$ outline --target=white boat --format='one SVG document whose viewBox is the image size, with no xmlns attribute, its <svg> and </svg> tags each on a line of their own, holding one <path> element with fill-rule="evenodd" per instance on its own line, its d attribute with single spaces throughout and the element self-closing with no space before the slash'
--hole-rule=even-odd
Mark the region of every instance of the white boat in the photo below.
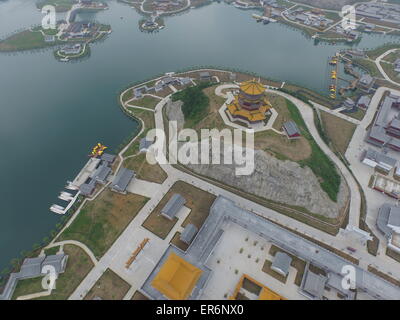
<svg viewBox="0 0 400 320">
<path fill-rule="evenodd" d="M 50 208 L 50 212 L 51 211 L 58 214 L 65 214 L 64 209 L 64 208 L 58 205 L 53 204 Z"/>
<path fill-rule="evenodd" d="M 60 199 L 66 201 L 70 201 L 74 198 L 71 196 L 67 196 L 61 193 L 58 197 Z"/>
<path fill-rule="evenodd" d="M 77 190 L 79 189 L 79 188 L 71 183 L 70 181 L 67 181 L 67 184 L 65 188 L 69 190 L 74 190 L 72 191 Z"/>
</svg>

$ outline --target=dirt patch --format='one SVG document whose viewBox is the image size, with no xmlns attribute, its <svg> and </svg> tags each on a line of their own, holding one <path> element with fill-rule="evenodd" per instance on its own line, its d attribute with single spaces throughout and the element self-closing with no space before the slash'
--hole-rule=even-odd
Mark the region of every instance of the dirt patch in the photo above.
<svg viewBox="0 0 400 320">
<path fill-rule="evenodd" d="M 149 199 L 135 194 L 129 194 L 123 195 L 106 189 L 93 201 L 87 203 L 73 222 L 60 236 L 56 241 L 69 240 L 75 240 L 83 242 L 92 250 L 96 257 L 100 258 L 108 249 L 120 235 L 127 226 Z"/>
<path fill-rule="evenodd" d="M 299 161 L 307 159 L 311 156 L 312 150 L 310 145 L 306 138 L 302 137 L 298 139 L 288 139 L 286 135 L 281 135 L 275 132 L 269 130 L 267 131 L 259 132 L 255 134 L 255 150 L 262 150 L 274 156 L 278 159 L 283 160 Z"/>
<path fill-rule="evenodd" d="M 130 285 L 115 273 L 109 269 L 107 269 L 90 290 L 84 299 L 85 300 L 92 300 L 97 297 L 101 298 L 103 300 L 122 300 L 130 288 Z"/>
<path fill-rule="evenodd" d="M 159 164 L 152 165 L 148 163 L 145 152 L 136 156 L 129 158 L 124 161 L 124 166 L 129 169 L 136 171 L 136 177 L 139 179 L 161 184 L 166 180 L 168 176 Z"/>
<path fill-rule="evenodd" d="M 131 300 L 149 300 L 149 298 L 148 298 L 140 292 L 139 291 L 135 291 L 135 292 Z"/>
<path fill-rule="evenodd" d="M 272 263 L 271 261 L 267 260 L 265 260 L 265 262 L 262 268 L 262 271 L 269 275 L 273 277 L 277 280 L 285 284 L 286 284 L 287 279 L 287 275 L 286 277 L 282 275 L 271 269 Z"/>
<path fill-rule="evenodd" d="M 184 227 L 188 224 L 192 223 L 199 229 L 203 224 L 209 213 L 210 208 L 216 197 L 213 195 L 184 182 L 179 181 L 174 184 L 143 224 L 144 227 L 158 236 L 163 239 L 165 239 L 174 226 L 178 219 L 177 218 L 172 221 L 164 217 L 160 214 L 162 209 L 172 196 L 172 195 L 176 193 L 181 195 L 185 198 L 186 202 L 185 206 L 191 209 L 190 213 L 181 225 Z"/>
<path fill-rule="evenodd" d="M 324 128 L 329 138 L 332 142 L 334 146 L 340 153 L 344 155 L 350 142 L 356 128 L 356 125 L 350 122 L 330 114 L 326 112 L 321 111 L 321 117 Z"/>
<path fill-rule="evenodd" d="M 179 239 L 181 234 L 180 232 L 176 232 L 174 236 L 171 240 L 170 243 L 174 245 L 183 251 L 186 251 L 189 245 Z"/>
</svg>

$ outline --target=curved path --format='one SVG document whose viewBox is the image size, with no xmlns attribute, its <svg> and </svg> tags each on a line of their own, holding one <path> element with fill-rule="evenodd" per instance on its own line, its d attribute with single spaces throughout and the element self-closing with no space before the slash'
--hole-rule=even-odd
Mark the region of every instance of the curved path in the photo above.
<svg viewBox="0 0 400 320">
<path fill-rule="evenodd" d="M 309 105 L 298 99 L 285 93 L 279 91 L 275 91 L 267 89 L 266 91 L 275 93 L 282 96 L 293 103 L 297 107 L 301 114 L 305 122 L 307 127 L 315 141 L 321 149 L 335 164 L 339 169 L 341 173 L 345 179 L 349 188 L 350 193 L 349 226 L 359 227 L 359 222 L 361 206 L 361 198 L 359 190 L 358 185 L 354 178 L 347 167 L 343 163 L 332 151 L 325 143 L 320 136 L 318 131 L 315 125 L 314 118 L 314 114 L 313 110 Z"/>
<path fill-rule="evenodd" d="M 141 227 L 142 224 L 175 182 L 183 181 L 217 196 L 224 196 L 231 199 L 236 205 L 250 211 L 279 224 L 287 227 L 313 239 L 317 240 L 338 250 L 346 252 L 346 247 L 350 245 L 358 250 L 351 255 L 359 261 L 359 265 L 366 270 L 370 264 L 382 272 L 393 275 L 396 279 L 400 279 L 400 272 L 397 262 L 382 255 L 378 259 L 366 252 L 366 248 L 360 244 L 354 243 L 354 240 L 341 233 L 333 236 L 275 211 L 260 205 L 209 182 L 198 176 L 181 171 L 168 164 L 159 164 L 166 173 L 168 177 L 153 196 L 139 212 L 119 237 L 76 289 L 69 299 L 81 299 L 92 287 L 107 268 L 110 268 L 131 285 L 131 293 L 136 289 L 140 288 L 156 262 L 170 243 L 168 236 L 165 241 L 160 239 Z M 142 241 L 144 237 L 151 237 L 152 249 L 148 251 L 146 258 L 142 263 L 147 267 L 131 270 L 125 269 L 125 263 L 133 249 Z M 313 121 L 313 113 L 311 107 L 290 96 L 290 100 L 298 106 L 310 131 L 314 136 L 316 141 L 327 154 L 331 155 L 331 151 L 320 138 Z M 163 108 L 169 100 L 170 96 L 161 99 L 155 109 L 155 120 L 156 128 L 164 131 Z M 357 214 L 357 201 L 352 201 L 352 212 Z M 343 164 L 339 163 L 340 169 Z M 333 159 L 337 158 L 333 155 Z"/>
<path fill-rule="evenodd" d="M 395 85 L 400 86 L 400 83 L 393 81 L 386 73 L 381 64 L 382 59 L 393 52 L 400 50 L 398 49 L 392 49 L 387 51 L 378 57 L 375 61 L 375 63 L 380 72 L 385 79 L 386 80 L 391 83 Z"/>
<path fill-rule="evenodd" d="M 90 258 L 94 265 L 97 265 L 98 261 L 93 253 L 84 243 L 74 240 L 67 240 L 63 241 L 57 242 L 51 244 L 44 249 L 47 249 L 59 246 L 69 245 L 74 245 L 82 249 Z"/>
<path fill-rule="evenodd" d="M 268 89 L 265 90 L 267 92 L 279 95 L 292 102 L 297 107 L 303 118 L 311 134 L 318 145 L 322 150 L 335 164 L 341 172 L 347 183 L 351 195 L 350 200 L 349 223 L 351 226 L 358 227 L 359 223 L 361 204 L 361 198 L 357 183 L 348 169 L 336 155 L 331 150 L 325 143 L 320 136 L 314 122 L 314 113 L 312 108 L 307 104 L 300 100 L 280 91 Z M 222 90 L 233 88 L 237 88 L 237 85 L 224 84 L 216 88 L 215 92 L 216 94 L 226 98 L 226 94 L 222 93 Z"/>
</svg>

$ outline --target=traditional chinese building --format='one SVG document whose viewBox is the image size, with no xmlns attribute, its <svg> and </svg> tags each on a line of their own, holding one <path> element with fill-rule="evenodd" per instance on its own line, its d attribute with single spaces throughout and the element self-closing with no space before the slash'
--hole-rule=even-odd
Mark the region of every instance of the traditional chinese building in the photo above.
<svg viewBox="0 0 400 320">
<path fill-rule="evenodd" d="M 265 87 L 259 82 L 253 79 L 253 80 L 246 81 L 241 83 L 239 93 L 234 96 L 234 100 L 227 106 L 227 111 L 233 120 L 239 120 L 249 125 L 260 123 L 266 120 L 266 114 L 272 107 L 270 103 L 265 94 Z"/>
</svg>

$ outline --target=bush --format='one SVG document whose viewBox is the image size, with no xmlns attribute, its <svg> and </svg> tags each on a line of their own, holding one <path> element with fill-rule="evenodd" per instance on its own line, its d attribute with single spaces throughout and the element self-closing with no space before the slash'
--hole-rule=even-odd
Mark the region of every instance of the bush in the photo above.
<svg viewBox="0 0 400 320">
<path fill-rule="evenodd" d="M 183 90 L 172 95 L 172 101 L 177 101 L 179 100 L 183 102 L 182 111 L 187 121 L 192 121 L 194 124 L 200 121 L 206 114 L 208 109 L 209 103 L 209 98 L 204 94 L 203 90 L 211 85 L 211 83 L 202 83 L 196 86 L 190 87 Z"/>
</svg>

